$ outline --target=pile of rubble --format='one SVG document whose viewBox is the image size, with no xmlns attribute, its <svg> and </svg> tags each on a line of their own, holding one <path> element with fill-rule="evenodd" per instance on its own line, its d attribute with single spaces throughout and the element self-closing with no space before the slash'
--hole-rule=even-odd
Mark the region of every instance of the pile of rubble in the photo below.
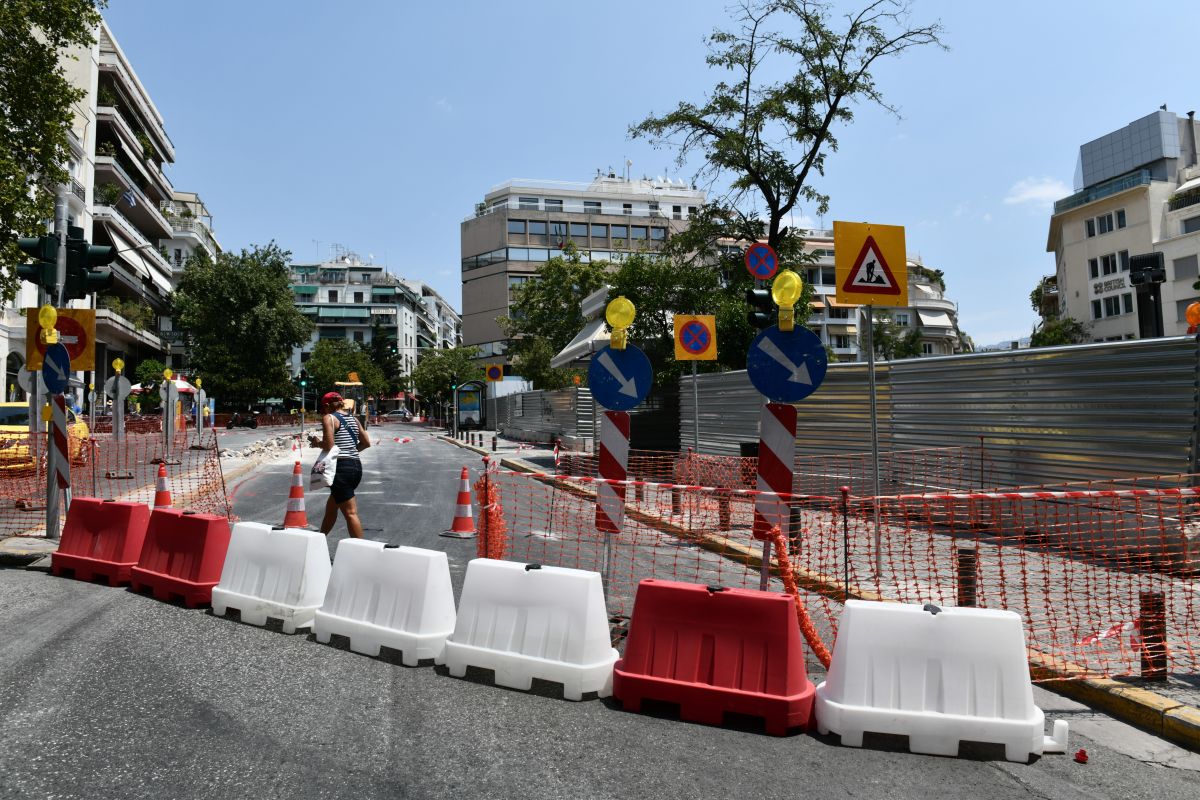
<svg viewBox="0 0 1200 800">
<path fill-rule="evenodd" d="M 236 458 L 247 459 L 261 456 L 269 458 L 276 456 L 282 451 L 291 448 L 295 441 L 295 434 L 284 434 L 253 442 L 241 449 L 222 449 L 219 454 L 223 458 Z"/>
</svg>

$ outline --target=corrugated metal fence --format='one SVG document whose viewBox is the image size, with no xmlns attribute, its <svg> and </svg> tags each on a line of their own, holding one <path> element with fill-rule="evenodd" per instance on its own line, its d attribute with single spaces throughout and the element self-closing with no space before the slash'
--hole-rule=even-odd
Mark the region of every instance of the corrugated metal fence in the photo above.
<svg viewBox="0 0 1200 800">
<path fill-rule="evenodd" d="M 548 443 L 560 438 L 566 446 L 581 445 L 593 437 L 594 405 L 589 388 L 572 388 L 552 391 L 535 391 L 509 395 L 495 400 L 495 420 L 498 427 L 507 437 L 521 441 Z"/>
<path fill-rule="evenodd" d="M 1199 366 L 1197 341 L 1187 337 L 1155 339 L 905 360 L 877 366 L 878 411 L 881 451 L 935 447 L 983 448 L 989 459 L 989 479 L 995 486 L 1017 486 L 1195 472 Z M 869 404 L 866 364 L 832 364 L 822 387 L 799 405 L 797 455 L 842 454 L 870 451 Z M 760 398 L 743 371 L 699 376 L 701 453 L 740 455 L 739 443 L 756 441 Z M 680 438 L 685 447 L 693 444 L 692 378 L 685 376 L 681 388 Z"/>
</svg>

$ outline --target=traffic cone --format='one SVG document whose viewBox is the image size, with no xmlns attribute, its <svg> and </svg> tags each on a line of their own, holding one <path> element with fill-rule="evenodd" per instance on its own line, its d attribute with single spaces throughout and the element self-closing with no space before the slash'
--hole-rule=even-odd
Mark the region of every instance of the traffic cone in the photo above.
<svg viewBox="0 0 1200 800">
<path fill-rule="evenodd" d="M 172 507 L 172 497 L 167 482 L 168 477 L 165 463 L 160 463 L 157 479 L 156 491 L 154 501 L 154 507 Z"/>
<path fill-rule="evenodd" d="M 302 470 L 300 461 L 296 461 L 293 473 L 291 486 L 283 525 L 287 528 L 307 528 L 309 524 L 306 515 Z"/>
<path fill-rule="evenodd" d="M 475 537 L 476 533 L 473 521 L 468 468 L 463 467 L 461 473 L 455 515 L 450 529 L 440 535 L 448 537 L 466 539 Z"/>
</svg>

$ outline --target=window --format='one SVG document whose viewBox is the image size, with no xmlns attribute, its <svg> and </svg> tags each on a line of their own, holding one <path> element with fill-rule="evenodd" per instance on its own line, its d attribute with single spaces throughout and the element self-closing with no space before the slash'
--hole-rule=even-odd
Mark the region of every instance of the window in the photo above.
<svg viewBox="0 0 1200 800">
<path fill-rule="evenodd" d="M 632 226 L 630 229 L 631 234 L 630 238 L 636 240 L 645 240 L 648 234 L 648 230 L 646 226 Z"/>
<path fill-rule="evenodd" d="M 651 217 L 657 217 L 662 216 L 660 210 L 660 205 L 658 201 L 649 201 L 648 204 L 649 213 Z"/>
<path fill-rule="evenodd" d="M 353 331 L 353 340 L 358 343 L 362 343 L 364 340 L 364 331 Z"/>
<path fill-rule="evenodd" d="M 1120 314 L 1120 298 L 1117 296 L 1111 296 L 1103 299 L 1104 307 L 1104 316 L 1107 317 Z"/>
<path fill-rule="evenodd" d="M 176 248 L 174 251 L 174 262 L 176 267 L 181 267 L 183 262 L 183 258 L 182 249 Z"/>
<path fill-rule="evenodd" d="M 1198 278 L 1198 256 L 1194 254 L 1183 258 L 1173 260 L 1174 278 L 1176 280 L 1187 278 Z"/>
<path fill-rule="evenodd" d="M 935 353 L 934 344 L 927 342 L 922 342 L 922 351 L 923 355 L 931 355 Z"/>
<path fill-rule="evenodd" d="M 512 302 L 516 300 L 516 290 L 529 281 L 529 276 L 516 276 L 510 275 L 508 278 L 508 291 L 509 301 Z"/>
<path fill-rule="evenodd" d="M 1097 320 L 1102 318 L 1102 304 L 1100 300 L 1092 300 L 1092 319 Z"/>
<path fill-rule="evenodd" d="M 1128 314 L 1133 313 L 1133 308 L 1132 293 L 1123 293 L 1121 297 L 1123 308 L 1123 313 Z"/>
<path fill-rule="evenodd" d="M 1177 322 L 1186 322 L 1186 310 L 1188 306 L 1195 302 L 1200 301 L 1200 297 L 1193 297 L 1187 299 L 1176 301 L 1177 311 Z"/>
<path fill-rule="evenodd" d="M 617 239 L 626 239 L 629 237 L 628 230 L 628 226 L 624 225 L 612 225 L 611 228 L 612 234 L 612 238 Z"/>
<path fill-rule="evenodd" d="M 354 292 L 353 297 L 353 303 L 361 303 L 365 302 L 363 301 L 364 293 L 362 292 Z"/>
<path fill-rule="evenodd" d="M 1120 271 L 1124 272 L 1130 269 L 1129 253 L 1126 249 L 1118 252 L 1118 256 L 1120 265 Z"/>
<path fill-rule="evenodd" d="M 822 268 L 821 273 L 821 285 L 836 285 L 836 270 L 833 268 Z"/>
<path fill-rule="evenodd" d="M 1094 219 L 1090 218 L 1086 220 L 1086 236 L 1089 238 L 1096 236 L 1095 223 Z"/>
<path fill-rule="evenodd" d="M 518 200 L 518 208 L 522 210 L 538 210 L 539 206 L 538 198 L 534 197 L 520 197 Z"/>
<path fill-rule="evenodd" d="M 573 238 L 587 238 L 588 234 L 588 225 L 585 223 L 577 223 L 571 222 L 569 228 L 570 236 Z"/>
<path fill-rule="evenodd" d="M 682 219 L 682 206 L 678 205 L 672 205 L 672 217 L 675 219 Z"/>
<path fill-rule="evenodd" d="M 553 237 L 565 238 L 567 234 L 567 223 L 563 222 L 550 222 L 549 225 L 550 235 Z"/>
<path fill-rule="evenodd" d="M 1088 260 L 1089 272 L 1090 278 L 1095 279 L 1099 277 L 1098 260 L 1093 258 Z"/>
<path fill-rule="evenodd" d="M 1113 215 L 1110 213 L 1096 218 L 1098 234 L 1105 234 L 1113 231 Z"/>
<path fill-rule="evenodd" d="M 832 347 L 836 349 L 847 349 L 850 347 L 849 336 L 844 334 L 835 334 L 830 337 Z"/>
<path fill-rule="evenodd" d="M 547 223 L 542 221 L 534 221 L 532 220 L 528 222 L 528 231 L 531 236 L 545 236 L 547 233 Z"/>
<path fill-rule="evenodd" d="M 513 261 L 529 261 L 529 252 L 528 248 L 507 248 L 508 260 Z"/>
<path fill-rule="evenodd" d="M 367 283 L 371 283 L 371 277 L 370 273 L 360 273 L 362 282 Z"/>
<path fill-rule="evenodd" d="M 840 319 L 844 320 L 849 319 L 849 315 L 850 309 L 844 308 L 837 308 L 836 307 L 828 309 L 828 317 L 831 319 Z M 908 324 L 906 322 L 902 324 Z"/>
<path fill-rule="evenodd" d="M 528 252 L 529 254 L 529 261 L 534 261 L 543 262 L 548 260 L 548 252 L 546 249 L 538 248 L 529 248 Z"/>
<path fill-rule="evenodd" d="M 524 235 L 526 232 L 526 224 L 524 220 L 518 220 L 510 219 L 507 223 L 507 233 L 514 235 Z"/>
<path fill-rule="evenodd" d="M 697 212 L 697 207 L 693 206 L 688 206 L 688 217 L 694 216 Z"/>
<path fill-rule="evenodd" d="M 895 315 L 895 324 L 903 326 L 908 326 L 910 323 L 910 315 L 906 312 L 897 312 Z"/>
<path fill-rule="evenodd" d="M 596 224 L 594 223 L 590 225 L 591 235 L 594 238 L 608 238 L 608 225 L 604 224 Z"/>
<path fill-rule="evenodd" d="M 623 210 L 623 214 L 628 215 L 632 215 L 632 203 L 624 203 L 622 206 Z"/>
<path fill-rule="evenodd" d="M 666 229 L 659 227 L 650 227 L 650 239 L 653 241 L 665 241 L 666 237 Z"/>
<path fill-rule="evenodd" d="M 563 201 L 560 199 L 550 199 L 548 198 L 544 200 L 545 210 L 548 212 L 561 212 L 563 209 Z"/>
<path fill-rule="evenodd" d="M 338 290 L 329 290 L 328 295 L 328 302 L 333 303 L 338 303 Z"/>
<path fill-rule="evenodd" d="M 1101 273 L 1104 275 L 1110 275 L 1118 272 L 1117 262 L 1115 254 L 1108 254 L 1100 258 L 1101 268 Z"/>
<path fill-rule="evenodd" d="M 1124 229 L 1127 223 L 1126 218 L 1126 214 L 1124 209 L 1119 209 L 1116 213 L 1116 221 L 1118 229 Z"/>
<path fill-rule="evenodd" d="M 583 203 L 583 209 L 585 214 L 598 214 L 602 213 L 601 201 L 589 201 L 585 200 Z"/>
<path fill-rule="evenodd" d="M 1192 233 L 1200 231 L 1200 215 L 1182 220 L 1182 233 L 1185 234 Z"/>
</svg>

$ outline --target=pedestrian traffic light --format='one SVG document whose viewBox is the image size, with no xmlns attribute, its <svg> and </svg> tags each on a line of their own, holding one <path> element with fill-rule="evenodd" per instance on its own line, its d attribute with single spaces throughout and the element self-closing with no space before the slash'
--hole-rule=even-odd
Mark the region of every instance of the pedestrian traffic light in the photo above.
<svg viewBox="0 0 1200 800">
<path fill-rule="evenodd" d="M 306 370 L 301 370 L 299 374 L 299 384 L 302 388 L 307 386 L 307 378 L 308 378 Z"/>
<path fill-rule="evenodd" d="M 114 278 L 111 270 L 103 267 L 113 261 L 116 255 L 115 247 L 92 245 L 84 237 L 86 232 L 81 228 L 72 226 L 68 228 L 67 253 L 67 272 L 63 295 L 63 300 L 82 299 L 88 295 L 108 288 L 113 284 Z"/>
<path fill-rule="evenodd" d="M 775 304 L 768 289 L 748 289 L 745 293 L 745 299 L 752 309 L 747 315 L 747 320 L 752 327 L 761 329 L 769 327 L 776 322 Z"/>
<path fill-rule="evenodd" d="M 51 234 L 38 237 L 22 237 L 17 240 L 18 247 L 26 254 L 33 259 L 34 263 L 18 265 L 17 272 L 19 277 L 35 284 L 52 293 L 56 283 L 56 267 L 59 244 L 58 238 Z"/>
</svg>

